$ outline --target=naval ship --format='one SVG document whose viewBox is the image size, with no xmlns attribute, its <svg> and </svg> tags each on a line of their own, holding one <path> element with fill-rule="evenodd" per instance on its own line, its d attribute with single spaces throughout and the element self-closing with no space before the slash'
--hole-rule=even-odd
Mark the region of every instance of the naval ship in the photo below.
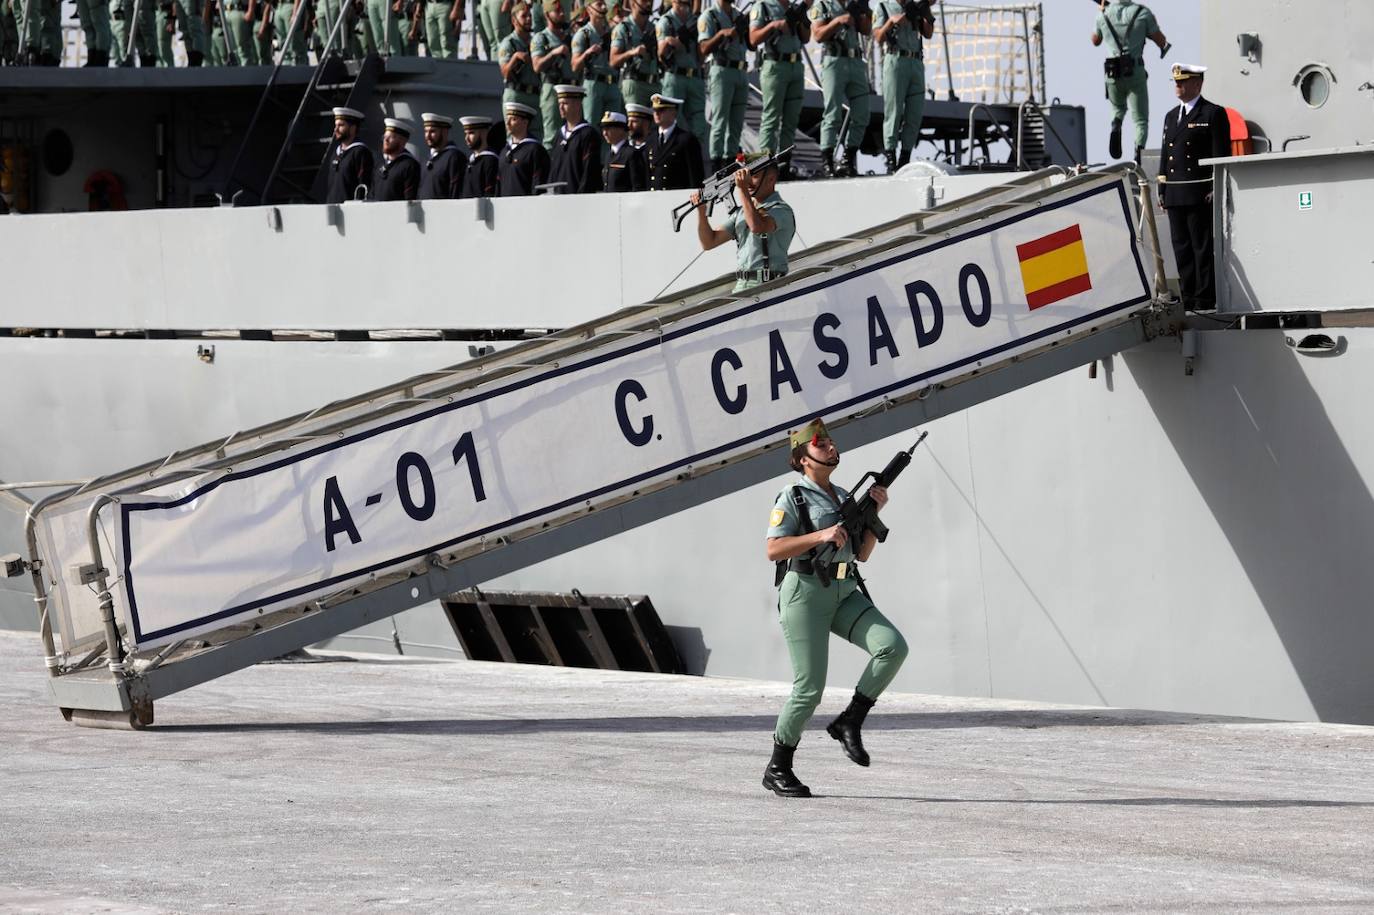
<svg viewBox="0 0 1374 915">
<path fill-rule="evenodd" d="M 712 468 L 700 462 L 544 523 L 546 533 L 497 526 L 477 543 L 426 551 L 412 562 L 308 592 L 310 606 L 259 605 L 289 621 L 277 628 L 235 616 L 232 636 L 200 617 L 159 634 L 137 624 L 132 584 L 99 557 L 118 550 L 101 513 L 134 491 L 204 500 L 199 473 L 225 474 L 271 436 L 302 428 L 314 442 L 444 394 L 433 387 L 543 371 L 587 347 L 645 334 L 645 316 L 672 327 L 724 302 L 733 257 L 671 231 L 668 214 L 683 196 L 667 193 L 328 206 L 317 204 L 329 102 L 407 118 L 429 109 L 494 113 L 500 80 L 484 62 L 370 59 L 309 67 L 178 71 L 3 71 L 7 149 L 25 151 L 24 213 L 0 219 L 7 280 L 0 326 L 0 382 L 6 417 L 0 479 L 46 485 L 0 489 L 0 550 L 13 577 L 0 580 L 0 622 L 39 632 L 58 707 L 140 713 L 137 684 L 160 675 L 159 697 L 299 643 L 464 658 L 477 642 L 454 607 L 497 593 L 589 604 L 588 595 L 630 595 L 653 606 L 681 671 L 785 680 L 790 672 L 762 542 L 765 517 L 787 476 L 779 431 L 760 427 Z M 866 566 L 875 601 L 905 632 L 912 653 L 895 684 L 906 691 L 1294 719 L 1374 722 L 1367 544 L 1374 529 L 1374 435 L 1361 407 L 1370 319 L 1359 213 L 1370 190 L 1373 8 L 1345 0 L 1322 0 L 1323 16 L 1291 0 L 1203 0 L 1204 95 L 1240 113 L 1247 136 L 1215 164 L 1218 311 L 1180 315 L 1166 226 L 1151 207 L 1154 164 L 1087 172 L 1082 108 L 1044 103 L 1036 4 L 1009 5 L 1026 38 L 1001 68 L 1017 86 L 961 91 L 950 55 L 932 81 L 921 160 L 894 176 L 785 184 L 799 221 L 791 284 L 831 281 L 878 251 L 921 250 L 1120 189 L 1136 270 L 1148 293 L 1089 316 L 1061 346 L 1056 339 L 836 415 L 846 484 L 912 445 L 917 419 L 929 437 L 893 490 L 888 541 Z M 550 461 L 504 488 L 558 487 L 611 453 L 614 434 L 542 442 Z M 833 651 L 830 682 L 846 686 L 866 659 Z M 285 563 L 297 545 L 262 528 L 261 554 Z M 617 389 L 626 437 L 650 430 Z M 268 576 L 261 568 L 227 569 L 235 593 Z M 800 165 L 814 165 L 814 141 L 799 131 Z M 802 130 L 813 128 L 818 106 L 813 88 Z"/>
</svg>

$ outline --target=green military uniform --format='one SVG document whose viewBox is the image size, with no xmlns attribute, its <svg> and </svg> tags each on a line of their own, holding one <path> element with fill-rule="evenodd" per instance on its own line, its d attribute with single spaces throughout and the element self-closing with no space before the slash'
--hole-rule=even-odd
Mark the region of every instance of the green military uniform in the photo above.
<svg viewBox="0 0 1374 915">
<path fill-rule="evenodd" d="M 794 212 L 776 191 L 757 205 L 777 223 L 774 232 L 767 235 L 756 235 L 749 228 L 742 209 L 737 210 L 728 217 L 722 229 L 734 236 L 737 246 L 737 282 L 733 291 L 739 292 L 759 285 L 788 272 L 788 250 L 796 229 Z"/>
<path fill-rule="evenodd" d="M 1149 110 L 1147 75 L 1143 54 L 1145 44 L 1149 36 L 1159 30 L 1155 16 L 1149 8 L 1130 0 L 1115 0 L 1097 17 L 1096 31 L 1102 38 L 1110 56 L 1130 58 L 1133 70 L 1130 76 L 1106 77 L 1106 96 L 1112 108 L 1113 132 L 1119 131 L 1129 107 L 1133 123 L 1135 149 L 1142 149 L 1146 144 Z"/>
<path fill-rule="evenodd" d="M 405 34 L 409 29 L 409 24 L 402 21 L 392 9 L 392 0 L 366 0 L 366 9 L 369 28 L 372 36 L 373 45 L 381 56 L 401 56 L 405 54 Z"/>
<path fill-rule="evenodd" d="M 110 22 L 110 12 L 108 0 L 76 0 L 76 10 L 85 37 L 88 66 L 104 66 L 109 63 L 112 43 L 112 32 Z"/>
<path fill-rule="evenodd" d="M 611 110 L 624 113 L 624 101 L 614 72 L 609 63 L 609 45 L 608 36 L 600 34 L 593 24 L 588 22 L 576 31 L 572 40 L 572 48 L 574 56 L 582 54 L 589 48 L 599 43 L 603 46 L 597 54 L 585 58 L 582 69 L 583 83 L 587 93 L 584 102 L 584 117 L 589 123 L 598 124 L 604 111 Z"/>
<path fill-rule="evenodd" d="M 654 27 L 650 22 L 642 30 L 632 17 L 627 17 L 615 26 L 612 33 L 611 49 L 619 53 L 647 46 L 647 52 L 639 54 L 623 63 L 620 68 L 620 89 L 622 101 L 630 101 L 639 104 L 649 104 L 652 96 L 660 91 L 658 58 Z"/>
<path fill-rule="evenodd" d="M 660 16 L 657 25 L 657 36 L 661 44 L 666 37 L 675 37 L 683 43 L 683 49 L 672 49 L 672 56 L 665 62 L 662 80 L 662 94 L 683 100 L 678 121 L 697 137 L 705 147 L 708 137 L 705 113 L 706 95 L 702 61 L 698 48 L 698 37 L 696 24 L 690 13 L 684 18 L 671 8 Z"/>
<path fill-rule="evenodd" d="M 562 84 L 571 84 L 574 79 L 571 63 L 571 44 L 568 35 L 560 35 L 550 26 L 535 34 L 531 42 L 532 58 L 543 58 L 561 46 L 567 47 L 568 51 L 545 64 L 545 68 L 539 72 L 540 86 L 539 106 L 543 122 L 543 141 L 546 148 L 551 150 L 557 139 L 558 130 L 562 122 L 558 107 L 555 86 Z"/>
<path fill-rule="evenodd" d="M 776 743 L 795 748 L 821 699 L 828 667 L 828 642 L 831 632 L 869 653 L 870 659 L 858 683 L 857 692 L 869 700 L 876 700 L 892 681 L 907 656 L 909 650 L 900 632 L 887 620 L 859 587 L 853 571 L 855 545 L 849 541 L 830 558 L 834 579 L 825 587 L 817 576 L 790 568 L 780 584 L 777 608 L 794 674 L 793 689 L 778 719 L 774 735 Z M 767 538 L 790 537 L 827 528 L 840 522 L 839 505 L 849 493 L 833 483 L 834 497 L 803 473 L 779 493 L 770 517 Z M 811 524 L 804 523 L 794 499 L 802 500 Z"/>
<path fill-rule="evenodd" d="M 188 61 L 204 54 L 205 46 L 200 3 L 196 0 L 170 0 L 166 2 L 158 1 L 156 23 L 158 65 L 164 67 L 176 66 L 173 45 L 173 31 L 168 26 L 179 25 L 183 44 L 188 56 Z"/>
<path fill-rule="evenodd" d="M 804 66 L 801 59 L 801 39 L 795 32 L 784 32 L 770 37 L 759 50 L 762 61 L 760 79 L 763 107 L 760 130 L 760 148 L 775 151 L 792 146 L 801 111 L 804 88 Z M 781 0 L 756 0 L 750 15 L 751 28 L 761 27 L 770 22 L 785 18 L 786 10 Z"/>
<path fill-rule="evenodd" d="M 514 30 L 511 11 L 502 9 L 503 0 L 480 0 L 478 11 L 478 25 L 482 33 L 482 37 L 488 48 L 499 48 L 500 42 Z"/>
<path fill-rule="evenodd" d="M 911 21 L 909 17 L 890 28 L 883 43 L 882 92 L 884 107 L 883 129 L 884 149 L 894 158 L 900 144 L 903 165 L 918 142 L 925 101 L 925 73 L 923 56 L 923 39 L 919 29 L 920 23 Z M 875 30 L 903 12 L 901 0 L 880 0 L 874 12 L 873 26 Z"/>
<path fill-rule="evenodd" d="M 293 0 L 278 0 L 273 12 L 274 19 L 273 28 L 274 35 L 283 55 L 283 63 L 290 65 L 307 65 L 309 62 L 307 40 L 305 34 L 306 24 L 304 20 L 309 11 L 302 13 L 302 21 L 297 23 L 295 31 L 291 32 L 293 13 Z M 303 4 L 309 0 L 299 0 Z M 288 32 L 291 36 L 287 42 Z"/>
<path fill-rule="evenodd" d="M 857 150 L 868 124 L 871 91 L 859 41 L 858 23 L 852 22 L 841 28 L 824 43 L 821 76 L 824 105 L 821 127 L 821 145 L 823 152 L 833 150 L 838 143 L 848 150 Z M 808 13 L 813 26 L 827 22 L 847 13 L 844 4 L 838 0 L 817 0 Z M 850 110 L 847 134 L 842 137 L 838 136 L 844 117 L 845 104 Z"/>
<path fill-rule="evenodd" d="M 531 5 L 532 27 L 532 34 L 537 34 L 548 27 L 548 20 L 545 9 L 545 5 L 552 0 L 545 0 L 544 4 L 535 2 Z M 562 8 L 565 23 L 571 22 L 571 14 L 574 7 L 572 0 L 557 0 L 558 4 Z"/>
<path fill-rule="evenodd" d="M 274 39 L 275 9 L 269 10 L 263 0 L 258 0 L 255 11 L 255 18 L 251 25 L 254 36 L 257 59 L 261 65 L 272 65 L 275 59 L 274 46 Z M 264 33 L 263 24 L 264 15 L 272 17 L 273 24 L 268 25 Z"/>
<path fill-rule="evenodd" d="M 538 111 L 540 103 L 540 87 L 539 78 L 533 67 L 532 61 L 524 63 L 511 73 L 511 78 L 506 81 L 503 93 L 503 102 L 518 102 Z M 498 50 L 498 61 L 503 67 L 515 53 L 531 51 L 531 45 L 516 32 L 512 32 L 501 41 Z M 531 118 L 530 135 L 537 139 L 541 138 L 542 124 Z"/>
<path fill-rule="evenodd" d="M 459 32 L 461 23 L 450 20 L 454 6 L 454 0 L 426 0 L 423 15 L 423 27 L 427 49 L 430 57 L 446 59 L 456 59 L 458 55 Z"/>
<path fill-rule="evenodd" d="M 155 57 L 157 52 L 156 23 L 156 3 L 152 0 L 142 0 L 138 4 L 138 23 L 133 23 L 135 0 L 111 0 L 109 5 L 111 20 L 112 58 L 116 61 L 123 61 L 129 48 L 129 39 L 132 28 L 134 36 L 133 53 L 144 60 Z M 246 0 L 237 1 L 246 4 Z"/>
<path fill-rule="evenodd" d="M 0 64 L 11 65 L 17 61 L 19 53 L 18 28 L 13 13 L 11 0 L 0 0 Z"/>
<path fill-rule="evenodd" d="M 356 30 L 356 16 L 352 9 L 352 0 L 319 0 L 316 7 L 317 15 L 317 24 L 314 35 L 319 39 L 321 48 L 329 38 L 341 13 L 346 17 L 333 47 L 343 58 L 361 58 L 363 54 L 363 47 Z"/>
<path fill-rule="evenodd" d="M 711 65 L 708 90 L 708 97 L 711 114 L 708 156 L 714 161 L 731 158 L 739 151 L 748 98 L 747 59 L 747 47 L 735 36 L 734 11 L 727 13 L 718 5 L 714 4 L 701 14 L 698 21 L 698 36 L 701 41 L 708 40 L 723 30 L 729 32 L 729 36 L 711 52 Z"/>
</svg>

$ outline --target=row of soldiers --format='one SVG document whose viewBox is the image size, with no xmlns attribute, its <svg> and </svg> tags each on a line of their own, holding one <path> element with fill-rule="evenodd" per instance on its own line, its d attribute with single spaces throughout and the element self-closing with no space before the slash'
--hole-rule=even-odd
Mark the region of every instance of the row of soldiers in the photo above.
<svg viewBox="0 0 1374 915">
<path fill-rule="evenodd" d="M 703 182 L 702 148 L 697 138 L 677 122 L 683 100 L 655 93 L 649 106 L 634 105 L 630 114 L 604 110 L 599 119 L 599 132 L 584 117 L 586 90 L 578 84 L 556 86 L 557 104 L 562 120 L 551 152 L 530 134 L 539 111 L 517 100 L 503 103 L 506 140 L 500 150 L 491 149 L 492 118 L 468 115 L 459 119 L 468 152 L 464 153 L 449 137 L 455 120 L 439 113 L 423 113 L 423 140 L 429 151 L 423 164 L 407 148 L 415 128 L 406 120 L 386 117 L 380 159 L 358 138 L 365 114 L 349 107 L 333 108 L 335 149 L 330 165 L 326 203 L 340 203 L 352 200 L 394 201 L 531 195 L 539 193 L 586 193 L 695 188 Z"/>
</svg>

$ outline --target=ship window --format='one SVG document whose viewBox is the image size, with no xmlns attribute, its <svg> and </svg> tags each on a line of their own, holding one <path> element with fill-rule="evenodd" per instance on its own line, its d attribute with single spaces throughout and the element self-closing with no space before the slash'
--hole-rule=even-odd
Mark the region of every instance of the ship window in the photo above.
<svg viewBox="0 0 1374 915">
<path fill-rule="evenodd" d="M 74 154 L 73 146 L 69 136 L 66 132 L 59 128 L 48 131 L 43 140 L 42 153 L 44 168 L 49 175 L 60 176 L 66 173 L 72 165 Z"/>
<path fill-rule="evenodd" d="M 1331 84 L 1335 79 L 1328 69 L 1322 66 L 1313 64 L 1303 68 L 1299 73 L 1295 82 L 1305 103 L 1311 108 L 1320 108 L 1325 105 L 1329 98 Z"/>
</svg>

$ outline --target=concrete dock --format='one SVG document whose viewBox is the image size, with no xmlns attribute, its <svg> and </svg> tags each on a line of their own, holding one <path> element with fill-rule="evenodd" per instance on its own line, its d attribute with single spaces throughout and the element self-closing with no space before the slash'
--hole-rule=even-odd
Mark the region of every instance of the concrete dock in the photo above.
<svg viewBox="0 0 1374 915">
<path fill-rule="evenodd" d="M 159 702 L 156 727 L 144 732 L 90 730 L 64 723 L 49 698 L 36 635 L 0 632 L 0 797 L 0 911 L 41 913 L 250 912 L 1237 912 L 1374 911 L 1374 728 L 1286 723 L 903 694 L 883 698 L 864 732 L 875 763 L 865 770 L 847 761 L 822 729 L 848 698 L 832 689 L 798 753 L 798 773 L 818 795 L 810 801 L 777 799 L 760 786 L 774 718 L 788 686 L 778 683 L 358 656 L 323 663 L 262 665 Z"/>
</svg>

